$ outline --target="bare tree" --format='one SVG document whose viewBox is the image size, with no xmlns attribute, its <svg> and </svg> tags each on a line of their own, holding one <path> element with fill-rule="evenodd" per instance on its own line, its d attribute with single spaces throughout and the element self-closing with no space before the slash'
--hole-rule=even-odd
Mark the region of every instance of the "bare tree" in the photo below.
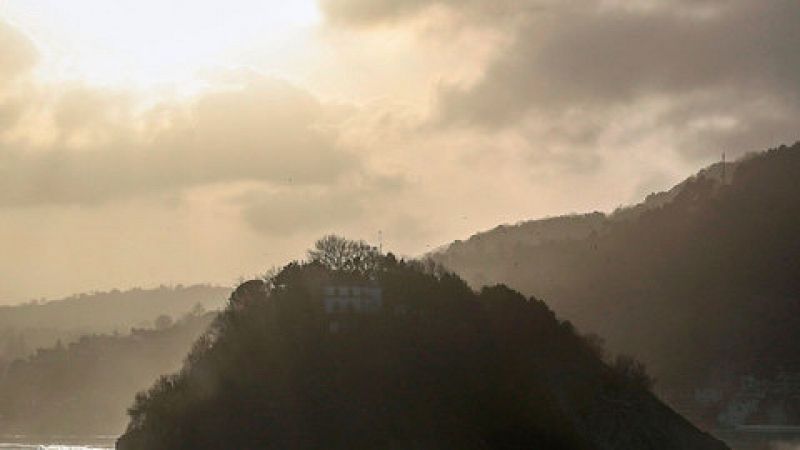
<svg viewBox="0 0 800 450">
<path fill-rule="evenodd" d="M 379 268 L 381 259 L 379 250 L 363 241 L 350 240 L 334 235 L 328 235 L 316 241 L 313 249 L 308 251 L 308 257 L 311 261 L 316 262 L 331 270 L 369 275 Z"/>
</svg>

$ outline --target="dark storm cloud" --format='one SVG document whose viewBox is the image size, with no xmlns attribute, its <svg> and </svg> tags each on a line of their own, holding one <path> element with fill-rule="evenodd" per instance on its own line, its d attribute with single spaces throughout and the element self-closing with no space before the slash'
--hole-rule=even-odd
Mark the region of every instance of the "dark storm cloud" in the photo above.
<svg viewBox="0 0 800 450">
<path fill-rule="evenodd" d="M 557 111 L 571 107 L 604 108 L 654 95 L 678 96 L 734 88 L 746 93 L 757 92 L 773 97 L 777 101 L 797 101 L 800 80 L 800 2 L 786 0 L 772 1 L 735 1 L 719 4 L 704 11 L 688 11 L 682 7 L 645 9 L 593 8 L 553 15 L 531 16 L 516 34 L 512 45 L 500 52 L 477 85 L 466 87 L 447 87 L 442 94 L 442 112 L 446 119 L 490 125 L 509 124 L 534 109 Z"/>
<path fill-rule="evenodd" d="M 606 129 L 622 118 L 618 110 L 660 101 L 669 105 L 662 111 L 641 110 L 642 114 L 658 114 L 651 130 L 637 129 L 628 139 L 648 133 L 672 133 L 687 154 L 702 146 L 713 149 L 728 147 L 756 149 L 783 139 L 790 141 L 798 138 L 797 118 L 800 114 L 800 3 L 794 0 L 602 1 L 581 0 L 560 2 L 534 0 L 509 2 L 430 0 L 385 1 L 351 0 L 329 0 L 321 2 L 332 22 L 354 26 L 401 21 L 423 15 L 437 8 L 482 27 L 491 26 L 508 34 L 511 43 L 497 50 L 478 80 L 470 84 L 440 84 L 434 121 L 440 125 L 479 128 L 487 131 L 528 126 L 527 122 L 562 124 L 569 114 L 588 122 L 602 122 L 595 132 L 551 138 L 588 146 L 596 144 Z M 704 123 L 714 123 L 723 116 L 730 122 L 724 126 L 697 126 Z M 548 146 L 553 140 L 541 140 L 538 146 Z"/>
<path fill-rule="evenodd" d="M 677 103 L 674 107 L 665 111 L 655 121 L 663 127 L 672 129 L 679 138 L 678 148 L 687 156 L 709 154 L 719 155 L 723 151 L 733 154 L 741 154 L 796 141 L 800 136 L 800 105 L 788 90 L 783 98 L 756 90 L 748 92 L 732 87 L 725 92 L 704 93 Z"/>
</svg>

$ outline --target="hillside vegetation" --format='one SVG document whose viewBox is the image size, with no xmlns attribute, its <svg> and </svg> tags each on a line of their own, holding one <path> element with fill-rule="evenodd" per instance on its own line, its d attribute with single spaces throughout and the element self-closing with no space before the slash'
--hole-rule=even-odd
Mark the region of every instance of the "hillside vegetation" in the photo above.
<svg viewBox="0 0 800 450">
<path fill-rule="evenodd" d="M 800 318 L 800 151 L 800 144 L 776 148 L 725 166 L 717 164 L 664 193 L 651 195 L 645 203 L 607 215 L 597 213 L 504 226 L 451 245 L 431 257 L 468 280 L 473 287 L 502 282 L 525 293 L 545 297 L 555 311 L 581 328 L 605 337 L 611 350 L 631 353 L 646 362 L 662 387 L 702 383 L 709 379 L 745 374 L 773 374 L 779 370 L 800 372 Z M 542 227 L 550 227 L 546 235 L 541 234 Z"/>
<path fill-rule="evenodd" d="M 119 450 L 203 449 L 505 449 L 528 448 L 557 449 L 719 449 L 726 448 L 660 403 L 649 391 L 650 380 L 639 363 L 624 357 L 609 365 L 601 360 L 597 341 L 580 337 L 569 322 L 560 321 L 542 301 L 525 297 L 504 286 L 487 287 L 476 293 L 459 277 L 430 264 L 400 261 L 364 244 L 331 237 L 319 241 L 308 261 L 289 264 L 269 279 L 245 282 L 232 295 L 228 306 L 198 341 L 179 372 L 161 377 L 152 388 L 137 395 L 130 410 L 130 424 L 116 445 Z M 383 298 L 377 309 L 328 311 L 321 298 L 330 286 L 355 285 L 380 287 Z"/>
<path fill-rule="evenodd" d="M 192 344 L 210 323 L 216 313 L 186 314 L 172 325 L 159 320 L 159 328 L 135 329 L 129 334 L 104 334 L 86 335 L 67 345 L 58 342 L 54 347 L 38 349 L 31 357 L 14 361 L 4 374 L 0 374 L 0 435 L 75 436 L 112 435 L 122 432 L 126 422 L 125 411 L 135 393 L 147 387 L 158 376 L 178 369 Z"/>
<path fill-rule="evenodd" d="M 164 315 L 177 318 L 196 308 L 215 310 L 222 307 L 231 289 L 206 285 L 147 288 L 74 295 L 60 300 L 31 302 L 22 305 L 0 306 L 0 374 L 14 359 L 26 357 L 39 348 L 51 347 L 60 339 L 65 344 L 76 340 L 85 334 L 118 332 L 127 333 L 132 327 L 145 328 L 152 327 L 157 318 Z"/>
</svg>

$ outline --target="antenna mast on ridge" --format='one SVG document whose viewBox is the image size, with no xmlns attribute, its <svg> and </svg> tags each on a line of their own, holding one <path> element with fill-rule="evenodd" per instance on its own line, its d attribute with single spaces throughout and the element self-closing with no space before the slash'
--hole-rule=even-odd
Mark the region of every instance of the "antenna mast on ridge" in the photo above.
<svg viewBox="0 0 800 450">
<path fill-rule="evenodd" d="M 726 155 L 724 151 L 722 154 L 722 169 L 721 173 L 722 177 L 722 185 L 725 185 L 726 181 Z"/>
</svg>

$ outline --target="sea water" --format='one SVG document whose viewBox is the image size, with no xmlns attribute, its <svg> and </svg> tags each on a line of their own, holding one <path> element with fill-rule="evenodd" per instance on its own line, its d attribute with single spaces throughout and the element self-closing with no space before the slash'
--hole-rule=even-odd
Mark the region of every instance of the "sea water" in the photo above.
<svg viewBox="0 0 800 450">
<path fill-rule="evenodd" d="M 59 444 L 37 444 L 15 443 L 0 443 L 0 450 L 113 450 L 113 446 L 108 447 L 102 446 L 63 445 Z"/>
<path fill-rule="evenodd" d="M 114 450 L 115 437 L 111 436 L 94 436 L 83 439 L 76 437 L 63 438 L 53 437 L 41 437 L 14 435 L 8 435 L 4 436 L 0 436 L 0 450 Z"/>
<path fill-rule="evenodd" d="M 0 443 L 0 449 L 5 450 L 113 450 L 113 447 L 84 446 L 49 444 L 34 444 L 12 443 Z"/>
</svg>

